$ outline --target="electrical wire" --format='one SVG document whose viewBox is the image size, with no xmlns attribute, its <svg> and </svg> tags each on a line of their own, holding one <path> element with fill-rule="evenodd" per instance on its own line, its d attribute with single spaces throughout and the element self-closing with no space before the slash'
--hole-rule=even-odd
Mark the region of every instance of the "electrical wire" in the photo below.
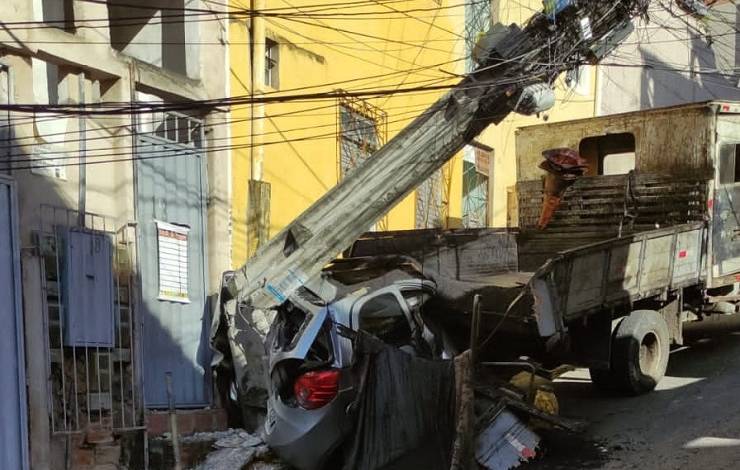
<svg viewBox="0 0 740 470">
<path fill-rule="evenodd" d="M 429 87 L 428 90 L 435 90 L 437 89 L 433 87 Z M 274 142 L 277 143 L 284 143 L 284 141 L 280 141 L 282 142 Z M 335 134 L 333 133 L 331 134 L 329 134 L 333 137 Z M 488 84 L 484 86 L 490 86 L 492 85 Z M 628 64 L 623 64 L 626 65 L 630 65 Z M 272 144 L 270 143 L 265 143 L 268 144 Z M 375 91 L 377 91 L 376 89 Z M 427 91 L 426 89 L 425 91 Z"/>
</svg>

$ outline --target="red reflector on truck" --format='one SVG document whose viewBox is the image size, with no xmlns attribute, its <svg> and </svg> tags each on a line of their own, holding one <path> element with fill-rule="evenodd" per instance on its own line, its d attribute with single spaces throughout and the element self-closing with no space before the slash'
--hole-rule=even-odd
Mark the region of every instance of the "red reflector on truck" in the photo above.
<svg viewBox="0 0 740 470">
<path fill-rule="evenodd" d="M 687 250 L 680 250 L 678 256 L 680 258 L 686 258 L 688 253 Z"/>
<path fill-rule="evenodd" d="M 314 371 L 308 372 L 298 377 L 294 384 L 294 393 L 297 401 L 300 406 L 305 409 L 310 410 L 321 408 L 331 402 L 336 396 L 338 392 L 340 371 L 335 369 L 328 369 L 330 370 Z"/>
</svg>

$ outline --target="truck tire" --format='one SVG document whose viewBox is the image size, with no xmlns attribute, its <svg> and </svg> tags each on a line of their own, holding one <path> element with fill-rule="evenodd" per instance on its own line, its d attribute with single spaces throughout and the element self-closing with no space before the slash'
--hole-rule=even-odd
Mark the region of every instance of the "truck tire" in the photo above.
<svg viewBox="0 0 740 470">
<path fill-rule="evenodd" d="M 670 346 L 670 335 L 665 319 L 658 312 L 650 310 L 639 310 L 633 312 L 619 324 L 614 334 L 612 346 L 611 374 L 617 389 L 625 394 L 638 395 L 652 391 L 664 376 L 668 365 Z"/>
</svg>

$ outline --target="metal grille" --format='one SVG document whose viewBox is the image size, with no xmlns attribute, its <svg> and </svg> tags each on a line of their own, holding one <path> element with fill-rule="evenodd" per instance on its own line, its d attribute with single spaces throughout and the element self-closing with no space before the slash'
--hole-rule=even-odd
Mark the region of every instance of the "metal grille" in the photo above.
<svg viewBox="0 0 740 470">
<path fill-rule="evenodd" d="M 387 117 L 386 113 L 366 101 L 355 98 L 344 98 L 339 98 L 338 109 L 338 126 L 339 172 L 340 178 L 344 178 L 367 159 L 385 143 L 387 128 Z M 387 230 L 387 216 L 383 216 L 371 230 Z"/>
<path fill-rule="evenodd" d="M 40 228 L 36 235 L 39 253 L 42 260 L 41 278 L 46 315 L 50 414 L 52 433 L 69 433 L 83 430 L 90 425 L 97 425 L 104 429 L 119 430 L 137 429 L 143 427 L 143 402 L 139 377 L 139 358 L 135 310 L 135 225 L 127 224 L 115 231 L 111 222 L 103 216 L 88 213 L 80 215 L 77 211 L 41 205 Z M 114 338 L 112 347 L 94 346 L 69 346 L 65 339 L 65 304 L 63 283 L 61 231 L 70 229 L 108 237 L 113 246 L 112 250 L 114 319 Z"/>
<path fill-rule="evenodd" d="M 154 136 L 165 141 L 176 143 L 199 149 L 203 148 L 204 132 L 202 120 L 197 119 L 183 114 L 169 111 L 170 112 L 155 112 L 143 115 L 139 120 L 137 128 L 140 134 Z"/>
<path fill-rule="evenodd" d="M 465 3 L 465 31 L 464 31 L 466 59 L 466 72 L 473 72 L 475 65 L 472 56 L 472 52 L 480 34 L 488 31 L 491 23 L 491 3 L 488 1 L 481 1 L 477 2 Z"/>
<path fill-rule="evenodd" d="M 338 105 L 338 131 L 340 176 L 344 178 L 369 157 L 385 143 L 386 125 L 387 116 L 383 111 L 367 102 L 356 98 L 340 98 Z"/>
<path fill-rule="evenodd" d="M 416 192 L 416 229 L 437 228 L 442 228 L 445 226 L 446 206 L 443 195 L 443 178 L 442 171 L 438 170 L 432 176 L 419 186 Z"/>
<path fill-rule="evenodd" d="M 486 150 L 471 146 L 466 146 L 463 164 L 462 222 L 464 228 L 482 228 L 488 226 L 489 192 L 489 179 L 488 175 L 491 155 Z"/>
</svg>

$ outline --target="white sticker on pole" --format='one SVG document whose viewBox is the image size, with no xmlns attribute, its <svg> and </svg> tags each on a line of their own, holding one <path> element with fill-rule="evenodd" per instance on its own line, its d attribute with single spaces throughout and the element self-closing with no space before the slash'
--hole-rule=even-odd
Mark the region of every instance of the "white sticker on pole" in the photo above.
<svg viewBox="0 0 740 470">
<path fill-rule="evenodd" d="M 590 19 L 588 17 L 580 18 L 580 23 L 582 38 L 584 40 L 592 40 L 593 36 Z"/>
<path fill-rule="evenodd" d="M 307 278 L 303 272 L 297 269 L 289 269 L 283 276 L 270 283 L 265 285 L 264 290 L 277 302 L 281 304 L 287 300 L 287 297 L 300 287 L 306 283 Z"/>
</svg>

